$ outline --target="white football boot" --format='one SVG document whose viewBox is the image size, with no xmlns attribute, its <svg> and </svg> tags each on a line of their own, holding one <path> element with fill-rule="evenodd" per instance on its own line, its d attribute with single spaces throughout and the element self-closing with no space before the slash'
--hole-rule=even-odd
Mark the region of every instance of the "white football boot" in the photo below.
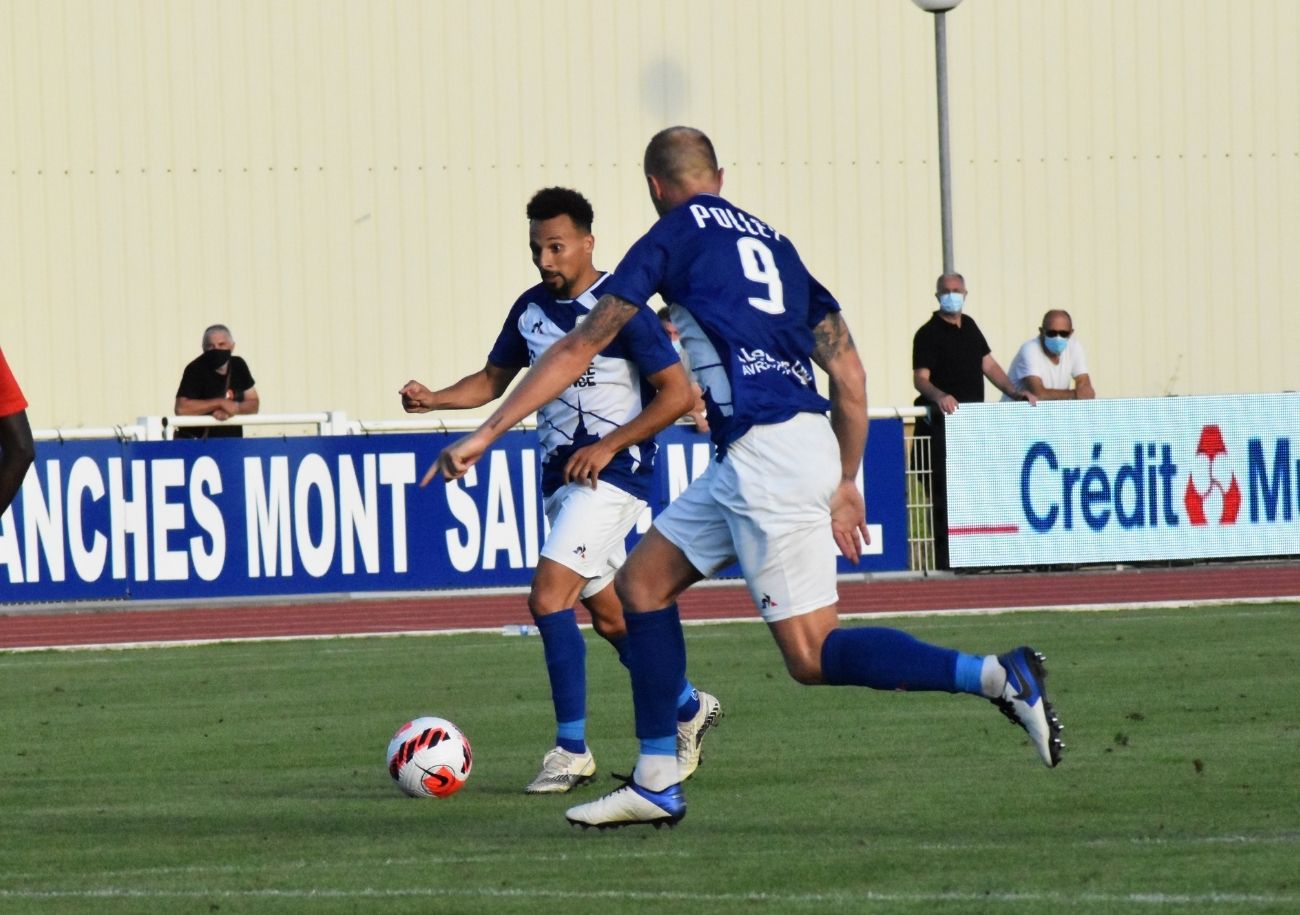
<svg viewBox="0 0 1300 915">
<path fill-rule="evenodd" d="M 677 723 L 677 755 L 680 779 L 684 781 L 689 778 L 699 766 L 703 739 L 706 733 L 719 722 L 723 715 L 718 698 L 701 690 L 698 694 L 700 706 L 695 716 L 688 721 Z"/>
<path fill-rule="evenodd" d="M 525 794 L 553 794 L 566 793 L 591 780 L 597 770 L 590 750 L 581 754 L 575 754 L 556 746 L 545 755 L 539 774 L 524 789 Z"/>
</svg>

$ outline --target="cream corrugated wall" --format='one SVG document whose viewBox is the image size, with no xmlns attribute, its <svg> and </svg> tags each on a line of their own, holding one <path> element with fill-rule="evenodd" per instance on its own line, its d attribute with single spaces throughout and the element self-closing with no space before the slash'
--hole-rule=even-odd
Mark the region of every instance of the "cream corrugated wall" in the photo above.
<svg viewBox="0 0 1300 915">
<path fill-rule="evenodd" d="M 231 325 L 269 413 L 337 408 L 364 419 L 401 416 L 394 391 L 409 377 L 442 384 L 480 367 L 507 306 L 532 281 L 522 206 L 537 187 L 558 182 L 584 190 L 597 207 L 598 263 L 609 268 L 653 219 L 638 167 L 645 140 L 662 125 L 690 122 L 711 133 L 727 171 L 727 194 L 792 235 L 815 273 L 841 297 L 868 365 L 873 403 L 910 403 L 910 336 L 928 314 L 940 265 L 932 19 L 905 0 L 547 0 L 368 0 L 0 0 L 0 341 L 28 394 L 35 426 L 101 425 L 169 411 L 182 366 L 197 353 L 201 328 L 218 320 Z M 1300 248 L 1300 4 L 1293 0 L 969 0 L 949 15 L 956 261 L 971 285 L 970 305 L 1004 366 L 1050 305 L 1072 309 L 1102 395 L 1267 391 L 1297 387 L 1292 346 L 1300 333 L 1290 274 Z"/>
</svg>

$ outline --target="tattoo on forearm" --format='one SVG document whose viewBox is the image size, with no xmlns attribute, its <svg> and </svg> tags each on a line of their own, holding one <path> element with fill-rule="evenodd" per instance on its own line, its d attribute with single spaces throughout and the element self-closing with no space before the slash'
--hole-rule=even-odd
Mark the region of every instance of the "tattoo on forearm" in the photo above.
<svg viewBox="0 0 1300 915">
<path fill-rule="evenodd" d="M 578 327 L 578 333 L 584 339 L 604 345 L 610 341 L 637 311 L 637 306 L 612 295 L 604 295 L 598 302 L 586 318 Z"/>
<path fill-rule="evenodd" d="M 814 340 L 813 358 L 823 368 L 838 355 L 856 349 L 851 333 L 839 312 L 832 312 L 813 328 Z"/>
</svg>

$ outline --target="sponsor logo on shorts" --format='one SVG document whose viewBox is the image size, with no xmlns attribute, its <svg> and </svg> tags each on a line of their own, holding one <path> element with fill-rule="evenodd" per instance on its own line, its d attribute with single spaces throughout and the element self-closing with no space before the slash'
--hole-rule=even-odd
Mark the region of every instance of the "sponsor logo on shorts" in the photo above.
<svg viewBox="0 0 1300 915">
<path fill-rule="evenodd" d="M 585 543 L 574 548 L 573 554 L 578 556 L 583 559 L 587 558 L 586 557 L 586 548 Z"/>
<path fill-rule="evenodd" d="M 760 608 L 765 610 L 770 608 L 774 608 L 779 606 L 776 601 L 771 598 L 768 594 L 764 593 L 760 604 Z"/>
</svg>

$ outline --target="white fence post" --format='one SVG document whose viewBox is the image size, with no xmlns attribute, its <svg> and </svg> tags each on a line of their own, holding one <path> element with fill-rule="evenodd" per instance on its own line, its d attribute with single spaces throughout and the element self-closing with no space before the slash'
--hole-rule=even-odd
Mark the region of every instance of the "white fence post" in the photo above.
<svg viewBox="0 0 1300 915">
<path fill-rule="evenodd" d="M 136 422 L 143 430 L 143 441 L 161 441 L 165 439 L 166 433 L 164 422 L 164 418 L 160 416 L 147 416 L 143 417 L 139 417 Z"/>
</svg>

